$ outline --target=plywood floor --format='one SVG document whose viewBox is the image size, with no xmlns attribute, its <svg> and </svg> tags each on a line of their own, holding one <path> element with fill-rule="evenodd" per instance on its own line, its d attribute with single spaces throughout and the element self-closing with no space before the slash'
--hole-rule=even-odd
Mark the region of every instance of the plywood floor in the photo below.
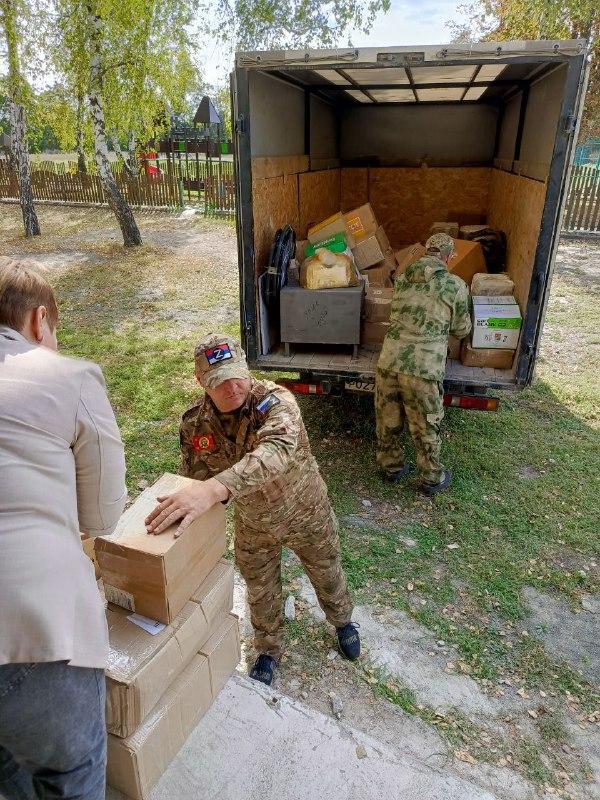
<svg viewBox="0 0 600 800">
<path fill-rule="evenodd" d="M 317 352 L 302 348 L 291 346 L 292 351 L 289 357 L 285 355 L 284 348 L 282 344 L 270 353 L 259 358 L 258 367 L 292 372 L 307 371 L 317 371 L 346 374 L 348 378 L 359 377 L 373 381 L 380 351 L 371 351 L 360 347 L 357 358 L 353 358 L 351 348 L 321 349 Z M 486 386 L 515 386 L 514 370 L 499 370 L 488 368 L 466 367 L 456 360 L 448 360 L 445 380 L 455 382 Z"/>
</svg>

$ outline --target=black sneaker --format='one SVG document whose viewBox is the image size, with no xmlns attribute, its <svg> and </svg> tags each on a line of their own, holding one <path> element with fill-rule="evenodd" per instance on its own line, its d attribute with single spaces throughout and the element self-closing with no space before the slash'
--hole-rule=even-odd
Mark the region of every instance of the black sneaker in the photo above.
<svg viewBox="0 0 600 800">
<path fill-rule="evenodd" d="M 384 481 L 390 483 L 397 483 L 405 477 L 411 472 L 412 468 L 411 464 L 405 464 L 400 470 L 393 472 L 383 472 L 382 475 Z"/>
<path fill-rule="evenodd" d="M 258 657 L 254 665 L 249 672 L 249 676 L 253 679 L 258 681 L 268 686 L 272 683 L 274 671 L 276 664 L 275 659 L 265 654 L 258 655 Z"/>
<path fill-rule="evenodd" d="M 358 625 L 351 622 L 346 625 L 336 630 L 339 647 L 342 654 L 348 659 L 353 661 L 359 658 L 360 654 L 360 639 L 358 631 Z"/>
<path fill-rule="evenodd" d="M 430 497 L 448 489 L 452 481 L 452 474 L 449 469 L 444 471 L 441 481 L 436 484 L 421 483 L 419 489 L 426 495 Z"/>
</svg>

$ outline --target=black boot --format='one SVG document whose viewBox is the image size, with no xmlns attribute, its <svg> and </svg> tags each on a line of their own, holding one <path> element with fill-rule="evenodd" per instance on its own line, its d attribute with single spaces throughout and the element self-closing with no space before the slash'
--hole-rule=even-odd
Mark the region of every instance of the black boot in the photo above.
<svg viewBox="0 0 600 800">
<path fill-rule="evenodd" d="M 263 683 L 269 687 L 272 683 L 274 671 L 276 664 L 275 659 L 268 655 L 264 654 L 260 654 L 257 659 L 254 665 L 249 672 L 249 676 L 253 679 Z"/>
<path fill-rule="evenodd" d="M 447 489 L 448 489 L 452 481 L 452 474 L 449 470 L 445 470 L 440 481 L 436 484 L 421 483 L 419 488 L 421 492 L 430 497 Z"/>
<path fill-rule="evenodd" d="M 387 472 L 385 471 L 381 473 L 384 481 L 390 483 L 398 483 L 411 472 L 412 468 L 411 464 L 405 464 L 401 469 L 394 472 Z"/>
<path fill-rule="evenodd" d="M 348 659 L 353 661 L 359 658 L 360 654 L 360 639 L 358 631 L 358 626 L 351 622 L 344 626 L 336 629 L 339 647 L 342 654 Z"/>
</svg>

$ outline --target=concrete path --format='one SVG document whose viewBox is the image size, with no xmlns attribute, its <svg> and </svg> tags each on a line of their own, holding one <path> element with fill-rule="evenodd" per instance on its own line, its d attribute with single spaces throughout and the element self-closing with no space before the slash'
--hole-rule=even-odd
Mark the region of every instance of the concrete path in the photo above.
<svg viewBox="0 0 600 800">
<path fill-rule="evenodd" d="M 313 710 L 298 702 L 259 686 L 237 674 L 229 682 L 152 792 L 151 800 L 282 800 L 421 800 L 496 800 L 497 796 L 444 769 L 429 765 L 409 756 L 399 756 L 396 751 L 364 733 Z M 107 798 L 117 800 L 123 796 L 110 789 Z"/>
</svg>

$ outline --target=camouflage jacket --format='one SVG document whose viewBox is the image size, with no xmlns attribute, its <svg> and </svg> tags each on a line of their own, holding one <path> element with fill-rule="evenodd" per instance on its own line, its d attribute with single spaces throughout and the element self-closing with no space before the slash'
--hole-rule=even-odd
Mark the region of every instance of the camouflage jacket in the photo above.
<svg viewBox="0 0 600 800">
<path fill-rule="evenodd" d="M 243 408 L 232 414 L 220 414 L 206 395 L 184 413 L 180 428 L 181 460 L 180 474 L 199 480 L 215 477 L 229 489 L 237 512 L 246 523 L 253 527 L 284 522 L 292 516 L 299 504 L 305 505 L 309 495 L 323 483 L 311 452 L 308 438 L 297 403 L 289 391 L 271 382 L 252 379 L 250 395 Z"/>
<path fill-rule="evenodd" d="M 383 344 L 378 364 L 380 368 L 441 382 L 444 377 L 449 333 L 461 339 L 471 331 L 469 290 L 463 280 L 449 273 L 444 262 L 434 256 L 425 256 L 410 266 L 402 276 L 395 281 L 391 308 L 390 325 Z"/>
</svg>

